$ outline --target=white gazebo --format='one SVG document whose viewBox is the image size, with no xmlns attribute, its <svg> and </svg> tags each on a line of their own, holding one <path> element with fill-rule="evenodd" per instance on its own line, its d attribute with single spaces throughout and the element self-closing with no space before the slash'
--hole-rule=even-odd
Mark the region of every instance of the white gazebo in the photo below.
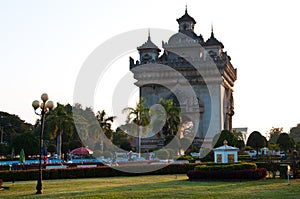
<svg viewBox="0 0 300 199">
<path fill-rule="evenodd" d="M 239 149 L 235 147 L 230 146 L 226 145 L 229 143 L 225 140 L 223 141 L 224 145 L 220 147 L 216 148 L 214 148 L 214 162 L 217 163 L 233 163 L 238 162 L 238 151 Z"/>
</svg>

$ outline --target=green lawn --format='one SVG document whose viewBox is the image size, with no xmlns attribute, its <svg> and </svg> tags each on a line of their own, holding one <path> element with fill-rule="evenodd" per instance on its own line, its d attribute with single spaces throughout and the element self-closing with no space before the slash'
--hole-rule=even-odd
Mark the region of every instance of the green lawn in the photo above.
<svg viewBox="0 0 300 199">
<path fill-rule="evenodd" d="M 63 180 L 51 180 L 43 181 L 44 190 L 44 194 L 40 195 L 35 194 L 36 181 L 25 181 L 12 183 L 6 181 L 3 186 L 9 187 L 9 189 L 0 191 L 0 198 L 220 198 L 224 199 L 229 198 L 262 198 L 266 199 L 271 198 L 300 198 L 300 179 L 295 180 L 291 180 L 291 185 L 287 185 L 287 180 L 276 179 L 272 179 L 244 182 L 189 182 L 186 175 L 164 175 L 162 176 L 123 177 L 98 178 Z"/>
</svg>

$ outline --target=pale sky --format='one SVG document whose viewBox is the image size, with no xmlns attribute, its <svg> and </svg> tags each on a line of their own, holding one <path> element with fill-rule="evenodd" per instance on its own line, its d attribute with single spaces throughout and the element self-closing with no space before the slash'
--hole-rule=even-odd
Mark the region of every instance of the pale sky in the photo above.
<svg viewBox="0 0 300 199">
<path fill-rule="evenodd" d="M 129 1 L 113 0 L 108 1 L 96 0 L 81 1 L 77 0 L 64 1 L 60 0 L 25 0 L 0 0 L 0 65 L 1 69 L 0 78 L 0 110 L 13 114 L 19 115 L 25 121 L 33 123 L 37 117 L 34 113 L 30 103 L 34 100 L 39 99 L 42 92 L 47 92 L 51 100 L 62 103 L 73 103 L 73 94 L 75 81 L 81 67 L 91 52 L 104 42 L 116 35 L 136 29 L 160 28 L 178 32 L 178 26 L 176 19 L 183 15 L 187 3 L 188 12 L 197 22 L 195 29 L 197 35 L 202 34 L 205 40 L 209 38 L 212 24 L 213 24 L 215 37 L 221 41 L 225 46 L 224 50 L 231 56 L 233 65 L 238 71 L 234 89 L 235 105 L 235 114 L 233 120 L 233 127 L 248 127 L 249 132 L 257 130 L 264 134 L 273 126 L 282 127 L 287 131 L 292 127 L 300 123 L 300 86 L 298 79 L 300 72 L 299 52 L 300 40 L 300 31 L 299 24 L 300 14 L 298 0 L 276 1 L 268 1 L 254 0 L 250 1 L 218 0 L 209 1 L 189 0 L 182 1 L 166 0 L 161 1 L 155 0 L 150 1 L 134 0 Z M 125 73 L 129 71 L 128 53 L 112 64 L 117 67 L 116 74 L 108 73 L 104 83 L 100 81 L 96 98 L 95 109 L 106 109 L 109 115 L 117 115 L 110 111 L 111 100 L 108 95 Z M 155 42 L 168 39 L 166 38 L 154 38 Z M 132 55 L 138 57 L 137 50 Z M 145 42 L 147 39 L 147 32 L 145 32 Z M 133 99 L 124 99 L 132 102 Z M 161 42 L 156 44 L 160 46 Z"/>
</svg>

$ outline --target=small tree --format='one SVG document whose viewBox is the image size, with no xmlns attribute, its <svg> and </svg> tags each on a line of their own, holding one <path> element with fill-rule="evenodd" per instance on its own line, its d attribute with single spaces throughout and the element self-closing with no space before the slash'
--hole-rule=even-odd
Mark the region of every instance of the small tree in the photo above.
<svg viewBox="0 0 300 199">
<path fill-rule="evenodd" d="M 294 143 L 294 142 L 287 133 L 281 133 L 277 141 L 277 143 L 280 147 L 281 149 L 285 151 L 285 152 L 293 147 Z"/>
<path fill-rule="evenodd" d="M 214 142 L 217 138 L 216 145 L 215 143 L 214 147 L 219 147 L 225 145 L 223 144 L 224 140 L 227 140 L 228 144 L 228 145 L 232 146 L 236 146 L 237 140 L 237 139 L 232 132 L 231 132 L 227 130 L 223 130 L 220 134 L 217 134 L 214 138 Z"/>
<path fill-rule="evenodd" d="M 265 137 L 261 135 L 261 133 L 257 131 L 255 131 L 251 133 L 247 141 L 247 146 L 249 146 L 255 149 L 256 149 L 257 154 L 258 156 L 258 153 L 259 149 L 265 146 L 266 146 L 266 144 Z"/>
<path fill-rule="evenodd" d="M 245 143 L 244 140 L 238 140 L 236 144 L 236 148 L 237 146 L 240 150 L 241 149 L 245 147 Z"/>
<path fill-rule="evenodd" d="M 164 149 L 161 149 L 157 151 L 156 150 L 155 154 L 158 159 L 168 159 L 170 155 L 168 150 Z"/>
</svg>

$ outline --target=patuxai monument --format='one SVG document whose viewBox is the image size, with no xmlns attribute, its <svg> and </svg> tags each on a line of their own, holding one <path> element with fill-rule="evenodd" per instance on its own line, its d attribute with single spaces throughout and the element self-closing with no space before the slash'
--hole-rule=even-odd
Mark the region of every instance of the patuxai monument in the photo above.
<svg viewBox="0 0 300 199">
<path fill-rule="evenodd" d="M 230 57 L 224 49 L 224 45 L 214 36 L 213 27 L 210 36 L 206 41 L 201 34 L 195 33 L 194 28 L 196 22 L 194 18 L 189 15 L 186 8 L 184 15 L 177 19 L 179 29 L 177 33 L 171 36 L 167 42 L 162 41 L 162 49 L 152 42 L 150 32 L 148 35 L 148 40 L 137 49 L 140 56 L 139 60 L 134 60 L 130 56 L 130 69 L 133 74 L 140 91 L 140 96 L 146 99 L 146 104 L 150 106 L 154 104 L 158 104 L 161 100 L 172 99 L 174 104 L 180 107 L 183 130 L 193 128 L 194 139 L 199 145 L 211 142 L 214 135 L 222 130 L 232 130 L 232 118 L 234 114 L 234 108 L 233 91 L 234 83 L 237 78 L 237 74 L 236 69 L 232 66 Z M 147 147 L 147 143 L 143 141 Z"/>
</svg>

